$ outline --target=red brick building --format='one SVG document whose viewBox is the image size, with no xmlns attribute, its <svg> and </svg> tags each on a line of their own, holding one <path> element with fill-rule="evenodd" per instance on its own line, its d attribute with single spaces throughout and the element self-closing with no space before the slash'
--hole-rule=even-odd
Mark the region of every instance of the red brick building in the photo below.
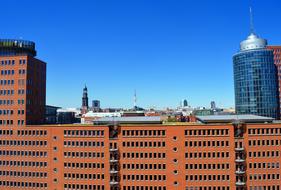
<svg viewBox="0 0 281 190">
<path fill-rule="evenodd" d="M 36 55 L 35 46 L 33 42 L 18 40 L 0 40 L 0 78 L 0 110 L 3 112 L 0 115 L 0 126 L 22 126 L 26 124 L 40 124 L 44 123 L 45 106 L 46 98 L 46 63 L 45 63 L 33 57 Z"/>
<path fill-rule="evenodd" d="M 231 124 L 206 124 L 160 125 L 146 124 L 144 125 L 130 125 L 118 126 L 115 133 L 111 126 L 100 126 L 54 125 L 50 126 L 44 125 L 34 125 L 11 129 L 1 129 L 0 183 L 1 189 L 81 189 L 85 190 L 94 189 L 150 190 L 179 189 L 217 190 L 238 189 L 262 189 L 279 190 L 281 185 L 280 174 L 281 124 L 242 124 L 238 126 Z M 241 133 L 237 133 L 237 127 L 241 128 Z"/>
</svg>

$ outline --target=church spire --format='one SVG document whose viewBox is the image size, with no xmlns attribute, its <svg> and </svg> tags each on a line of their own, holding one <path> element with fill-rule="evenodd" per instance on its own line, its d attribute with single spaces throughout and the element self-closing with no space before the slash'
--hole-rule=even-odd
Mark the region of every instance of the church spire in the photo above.
<svg viewBox="0 0 281 190">
<path fill-rule="evenodd" d="M 85 83 L 85 87 L 83 89 L 82 104 L 82 112 L 85 113 L 87 112 L 89 107 L 88 104 L 88 96 L 87 87 Z"/>
</svg>

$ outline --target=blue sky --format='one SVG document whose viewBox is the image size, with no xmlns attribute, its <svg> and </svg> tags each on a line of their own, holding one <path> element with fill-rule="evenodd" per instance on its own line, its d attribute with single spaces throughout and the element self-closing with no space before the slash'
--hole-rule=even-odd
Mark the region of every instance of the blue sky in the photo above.
<svg viewBox="0 0 281 190">
<path fill-rule="evenodd" d="M 65 107 L 80 107 L 81 103 L 82 89 L 85 83 L 88 87 L 90 100 L 95 99 L 101 100 L 102 107 L 132 107 L 134 90 L 137 89 L 138 105 L 146 108 L 154 106 L 161 108 L 178 106 L 181 99 L 185 98 L 193 106 L 208 106 L 213 99 L 219 106 L 229 107 L 234 105 L 233 73 L 232 68 L 232 55 L 238 51 L 240 41 L 246 38 L 249 32 L 249 10 L 250 0 L 122 0 L 45 0 L 23 0 L 19 1 L 13 0 L 6 1 L 1 0 L 1 23 L 0 38 L 20 38 L 35 41 L 37 46 L 38 58 L 47 62 L 47 104 Z M 254 15 L 255 28 L 257 33 L 268 40 L 270 44 L 281 44 L 281 0 L 252 0 Z"/>
</svg>

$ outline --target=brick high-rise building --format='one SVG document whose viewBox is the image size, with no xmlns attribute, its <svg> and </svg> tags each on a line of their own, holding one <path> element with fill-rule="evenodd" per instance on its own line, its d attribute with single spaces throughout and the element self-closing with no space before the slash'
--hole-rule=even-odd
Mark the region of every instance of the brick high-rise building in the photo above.
<svg viewBox="0 0 281 190">
<path fill-rule="evenodd" d="M 269 46 L 266 48 L 273 50 L 274 60 L 275 66 L 276 64 L 278 79 L 278 85 L 279 89 L 278 87 L 279 95 L 279 100 L 280 112 L 281 110 L 281 46 Z"/>
<path fill-rule="evenodd" d="M 0 40 L 0 106 L 0 114 L 0 125 L 5 126 L 21 126 L 27 124 L 40 124 L 44 123 L 45 106 L 46 98 L 46 63 L 43 62 L 35 58 L 36 54 L 34 42 L 19 40 Z"/>
</svg>

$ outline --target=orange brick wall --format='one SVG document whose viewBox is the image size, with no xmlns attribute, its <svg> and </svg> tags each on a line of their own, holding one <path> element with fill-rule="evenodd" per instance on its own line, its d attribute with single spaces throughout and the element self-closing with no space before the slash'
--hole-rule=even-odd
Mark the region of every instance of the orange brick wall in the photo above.
<svg viewBox="0 0 281 190">
<path fill-rule="evenodd" d="M 184 189 L 235 189 L 253 189 L 261 186 L 267 189 L 280 189 L 280 174 L 281 124 L 252 124 L 246 125 L 244 136 L 240 138 L 234 138 L 234 128 L 231 124 L 211 125 L 196 125 L 189 124 L 185 125 L 129 125 L 119 126 L 118 138 L 109 138 L 109 126 L 60 125 L 46 126 L 42 125 L 13 128 L 13 135 L 3 135 L 3 131 L 8 129 L 1 127 L 1 141 L 47 141 L 46 146 L 8 145 L 1 142 L 0 151 L 7 150 L 46 152 L 46 157 L 34 156 L 26 156 L 0 155 L 0 171 L 39 172 L 46 172 L 48 177 L 16 177 L 0 174 L 1 189 L 22 189 L 18 187 L 11 187 L 7 185 L 3 185 L 3 181 L 47 183 L 47 187 L 35 188 L 36 189 L 115 189 L 110 186 L 111 176 L 120 176 L 115 187 L 123 190 L 144 188 L 161 190 Z M 236 186 L 237 179 L 236 168 L 237 151 L 235 151 L 235 142 L 241 142 L 245 152 L 245 186 Z M 3 161 L 17 161 L 47 162 L 47 167 L 30 167 L 3 165 Z M 120 155 L 116 163 L 119 167 L 115 174 L 110 173 L 112 148 L 114 143 L 118 144 L 114 152 Z M 249 152 L 261 152 L 263 151 L 273 151 L 278 152 L 278 157 L 276 154 L 263 157 L 257 157 L 249 156 Z M 274 140 L 275 145 L 249 145 L 249 140 L 270 140 Z M 255 163 L 270 163 L 274 163 L 274 168 L 249 168 Z M 269 175 L 275 175 L 274 179 L 254 179 L 253 175 Z M 18 135 L 18 131 L 31 131 L 31 135 Z M 46 135 L 32 135 L 34 131 L 45 131 Z M 262 129 L 258 134 L 247 133 L 253 129 Z M 79 135 L 68 135 L 67 131 L 75 131 L 79 131 Z M 92 163 L 91 168 L 85 168 L 85 163 Z M 91 146 L 79 143 L 92 142 Z M 95 131 L 93 135 L 89 135 L 89 131 Z M 97 174 L 104 177 L 98 179 Z M 74 152 L 79 155 L 67 154 Z M 205 175 L 208 180 L 203 180 Z M 93 154 L 90 158 L 89 153 Z M 144 169 L 146 164 L 148 168 Z"/>
</svg>

